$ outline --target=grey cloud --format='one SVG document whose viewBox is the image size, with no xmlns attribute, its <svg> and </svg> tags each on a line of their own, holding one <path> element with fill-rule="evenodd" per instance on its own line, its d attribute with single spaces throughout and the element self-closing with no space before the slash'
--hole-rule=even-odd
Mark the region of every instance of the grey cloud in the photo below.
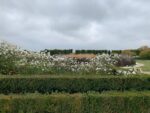
<svg viewBox="0 0 150 113">
<path fill-rule="evenodd" d="M 13 43 L 15 43 L 26 48 L 36 50 L 47 48 L 60 48 L 95 49 L 117 49 L 136 48 L 142 45 L 150 45 L 150 31 L 149 33 L 150 25 L 149 21 L 150 17 L 150 4 L 149 0 L 87 0 L 27 0 L 0 0 L 0 37 Z"/>
</svg>

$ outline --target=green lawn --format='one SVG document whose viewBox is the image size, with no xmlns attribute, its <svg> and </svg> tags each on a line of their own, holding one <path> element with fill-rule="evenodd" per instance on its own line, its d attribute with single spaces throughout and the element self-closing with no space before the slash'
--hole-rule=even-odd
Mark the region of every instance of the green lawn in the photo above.
<svg viewBox="0 0 150 113">
<path fill-rule="evenodd" d="M 150 60 L 137 60 L 137 64 L 138 63 L 144 64 L 145 65 L 141 67 L 143 71 L 150 71 Z"/>
</svg>

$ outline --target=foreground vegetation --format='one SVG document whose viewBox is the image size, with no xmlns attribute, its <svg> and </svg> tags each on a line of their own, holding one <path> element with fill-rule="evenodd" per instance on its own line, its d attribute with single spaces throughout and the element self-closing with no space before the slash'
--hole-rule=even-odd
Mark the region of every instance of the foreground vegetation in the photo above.
<svg viewBox="0 0 150 113">
<path fill-rule="evenodd" d="M 81 59 L 76 58 L 72 58 L 62 55 L 57 55 L 53 56 L 49 54 L 39 52 L 35 52 L 23 50 L 13 45 L 6 42 L 2 42 L 1 44 L 0 42 L 0 73 L 3 74 L 7 75 L 22 74 L 28 75 L 29 74 L 48 74 L 52 75 L 61 74 L 70 74 L 86 75 L 90 74 L 103 75 L 124 75 L 135 74 L 139 73 L 138 70 L 134 69 L 124 69 L 120 68 L 120 66 L 133 65 L 135 64 L 134 59 L 133 59 L 129 56 L 124 56 L 116 54 L 107 54 L 97 55 L 93 58 L 79 58 Z"/>
<path fill-rule="evenodd" d="M 50 94 L 45 94 L 43 95 L 39 94 L 35 94 L 15 95 L 0 95 L 0 112 L 3 113 L 149 113 L 150 111 L 150 93 L 149 91 L 146 91 L 142 92 L 104 92 L 100 94 L 101 93 L 86 93 L 80 94 L 82 93 L 74 94 L 65 94 L 67 93 L 59 94 L 59 93 L 48 95 Z"/>
<path fill-rule="evenodd" d="M 2 42 L 0 45 L 0 113 L 150 113 L 150 75 L 145 75 L 140 73 L 142 72 L 137 68 L 134 67 L 136 61 L 129 55 L 135 55 L 130 51 L 123 51 L 122 54 L 107 53 L 108 54 L 86 55 L 82 55 L 66 54 L 71 52 L 71 50 L 59 51 L 60 50 L 50 51 L 55 55 L 50 55 L 49 53 L 27 51 L 19 48 L 6 42 Z M 139 53 L 141 51 L 133 51 L 145 57 L 145 52 Z M 56 55 L 54 53 L 64 52 L 66 55 Z M 149 63 L 145 62 L 145 70 L 149 67 Z M 91 51 L 78 51 L 79 53 L 86 52 L 93 52 Z M 101 51 L 93 51 L 96 52 L 103 52 Z"/>
<path fill-rule="evenodd" d="M 126 90 L 139 90 L 137 91 L 146 90 L 150 90 L 150 76 L 146 76 L 142 77 L 143 76 L 124 77 L 120 77 L 118 76 L 114 77 L 106 76 L 108 77 L 103 76 L 105 77 L 88 77 L 84 76 L 78 77 L 72 76 L 74 77 L 54 77 L 56 76 L 50 77 L 51 76 L 39 77 L 30 76 L 26 77 L 1 77 L 0 80 L 0 93 L 8 94 L 11 93 L 32 93 L 37 92 L 44 93 L 61 92 L 74 93 L 81 92 L 85 92 L 94 91 L 99 92 L 111 90 L 125 91 Z"/>
</svg>

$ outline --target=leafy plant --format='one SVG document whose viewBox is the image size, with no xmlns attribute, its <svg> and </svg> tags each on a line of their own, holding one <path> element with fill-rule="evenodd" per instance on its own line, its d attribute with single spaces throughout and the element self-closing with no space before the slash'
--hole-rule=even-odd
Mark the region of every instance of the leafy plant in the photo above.
<svg viewBox="0 0 150 113">
<path fill-rule="evenodd" d="M 150 58 L 150 49 L 146 49 L 142 51 L 141 50 L 140 57 L 141 59 L 145 59 L 149 60 Z"/>
</svg>

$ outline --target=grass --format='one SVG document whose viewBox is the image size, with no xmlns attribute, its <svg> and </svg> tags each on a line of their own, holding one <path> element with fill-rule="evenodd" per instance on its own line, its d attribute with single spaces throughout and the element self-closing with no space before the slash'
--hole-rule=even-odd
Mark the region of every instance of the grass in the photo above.
<svg viewBox="0 0 150 113">
<path fill-rule="evenodd" d="M 146 96 L 150 97 L 150 91 L 126 91 L 122 92 L 118 91 L 105 91 L 101 93 L 97 92 L 80 93 L 76 93 L 72 94 L 68 93 L 55 93 L 47 94 L 49 93 L 45 94 L 37 93 L 33 93 L 17 94 L 7 94 L 9 95 L 0 94 L 0 99 L 6 99 L 21 98 L 39 98 L 54 97 L 77 97 L 75 96 L 79 97 L 88 95 L 91 96 L 106 97 L 125 97 L 136 96 L 134 97 Z"/>
<path fill-rule="evenodd" d="M 86 79 L 91 78 L 137 78 L 142 77 L 140 78 L 147 77 L 145 78 L 150 77 L 150 75 L 144 74 L 130 75 L 125 76 L 119 75 L 91 75 L 93 74 L 89 75 L 37 75 L 39 74 L 35 75 L 29 75 L 31 74 L 27 75 L 1 75 L 0 73 L 0 78 L 88 78 Z"/>
<path fill-rule="evenodd" d="M 141 67 L 143 71 L 147 71 L 150 72 L 150 60 L 137 60 L 137 63 L 140 63 L 145 65 Z"/>
</svg>

